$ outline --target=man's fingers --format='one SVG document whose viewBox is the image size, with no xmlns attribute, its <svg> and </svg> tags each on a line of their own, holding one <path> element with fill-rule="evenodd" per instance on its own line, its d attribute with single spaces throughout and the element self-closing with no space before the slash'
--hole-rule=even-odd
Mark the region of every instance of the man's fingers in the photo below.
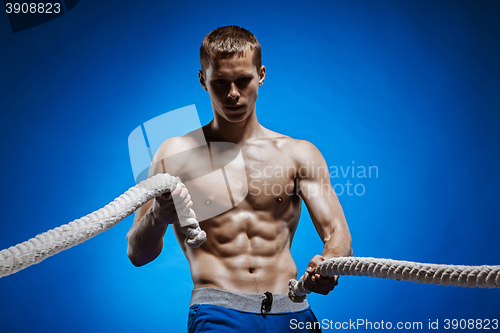
<svg viewBox="0 0 500 333">
<path fill-rule="evenodd" d="M 322 262 L 326 261 L 324 257 L 320 255 L 315 255 L 308 264 L 306 271 L 304 275 L 304 287 L 310 291 L 324 295 L 327 295 L 338 283 L 338 276 L 332 277 L 324 277 L 314 271 Z"/>
<path fill-rule="evenodd" d="M 331 291 L 333 290 L 338 283 L 338 277 L 324 277 L 317 274 L 313 274 L 305 273 L 304 286 L 307 289 L 313 292 L 318 293 L 323 295 L 327 295 Z"/>
<path fill-rule="evenodd" d="M 176 209 L 178 215 L 187 215 L 192 207 L 193 205 L 192 199 L 187 188 L 185 186 L 181 181 L 180 177 L 176 177 L 179 181 L 176 186 L 167 197 L 167 194 L 160 196 L 162 204 L 171 207 L 170 209 L 174 209 L 174 214 Z"/>
<path fill-rule="evenodd" d="M 183 190 L 176 200 L 174 200 L 176 208 L 181 215 L 186 215 L 189 211 L 193 204 L 192 199 L 191 201 L 191 196 L 188 192 Z"/>
<path fill-rule="evenodd" d="M 175 199 L 174 200 L 175 204 L 178 209 L 182 209 L 183 208 L 191 201 L 191 197 L 187 191 L 183 189 L 183 190 L 179 196 Z"/>
<path fill-rule="evenodd" d="M 325 260 L 321 255 L 315 255 L 311 260 L 309 263 L 307 268 L 306 271 L 310 273 L 314 272 L 314 271 L 321 262 Z"/>
<path fill-rule="evenodd" d="M 190 199 L 189 201 L 185 206 L 186 209 L 190 209 L 193 205 L 193 203 Z"/>
<path fill-rule="evenodd" d="M 183 187 L 181 192 L 179 196 L 181 198 L 185 199 L 189 194 L 189 192 L 186 187 Z"/>
<path fill-rule="evenodd" d="M 193 205 L 193 203 L 191 199 L 191 196 L 188 194 L 186 198 L 184 200 L 177 203 L 176 204 L 177 207 L 180 211 L 181 209 L 183 213 L 187 213 L 189 210 Z"/>
<path fill-rule="evenodd" d="M 171 192 L 167 192 L 156 198 L 163 206 L 170 205 L 173 203 L 178 209 L 182 209 L 191 201 L 191 197 L 189 194 L 189 192 L 183 183 L 181 182 L 179 177 L 176 177 L 179 181 L 176 186 Z"/>
<path fill-rule="evenodd" d="M 186 205 L 191 201 L 191 197 L 189 193 L 188 193 L 186 197 L 183 201 L 183 204 Z"/>
<path fill-rule="evenodd" d="M 171 193 L 172 198 L 174 198 L 174 199 L 179 196 L 182 191 L 184 187 L 183 188 L 182 183 L 178 182 L 180 183 L 177 183 L 177 185 Z"/>
<path fill-rule="evenodd" d="M 322 275 L 315 273 L 317 274 L 313 274 L 307 275 L 311 278 L 305 278 L 319 285 L 332 286 L 330 285 L 335 284 L 336 286 L 337 280 L 334 278 L 326 277 L 320 276 Z"/>
<path fill-rule="evenodd" d="M 183 202 L 189 194 L 189 192 L 186 187 L 182 188 L 176 193 L 174 192 L 178 189 L 177 188 L 174 190 L 173 195 L 173 199 L 176 205 L 178 204 L 182 204 Z"/>
<path fill-rule="evenodd" d="M 188 213 L 191 208 L 192 208 L 193 204 L 193 202 L 191 201 L 189 201 L 184 208 L 184 213 Z"/>
</svg>

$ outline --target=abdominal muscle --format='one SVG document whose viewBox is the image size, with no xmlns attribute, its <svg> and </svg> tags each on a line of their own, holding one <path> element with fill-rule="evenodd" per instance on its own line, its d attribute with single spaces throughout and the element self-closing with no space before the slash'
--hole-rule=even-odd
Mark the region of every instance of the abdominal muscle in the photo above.
<svg viewBox="0 0 500 333">
<path fill-rule="evenodd" d="M 251 212 L 240 207 L 201 223 L 201 228 L 207 232 L 207 241 L 199 248 L 192 249 L 186 246 L 184 240 L 185 236 L 174 226 L 177 237 L 190 264 L 194 288 L 210 287 L 228 291 L 244 293 L 262 294 L 268 291 L 279 294 L 288 292 L 287 281 L 296 277 L 297 269 L 290 252 L 290 247 L 293 235 L 299 219 L 292 215 L 288 220 L 278 219 L 269 212 Z"/>
</svg>

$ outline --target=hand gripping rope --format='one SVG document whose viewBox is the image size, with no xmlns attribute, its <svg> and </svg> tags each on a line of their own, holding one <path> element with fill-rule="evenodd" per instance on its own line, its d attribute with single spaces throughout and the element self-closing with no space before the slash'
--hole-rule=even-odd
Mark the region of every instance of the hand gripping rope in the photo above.
<svg viewBox="0 0 500 333">
<path fill-rule="evenodd" d="M 344 275 L 367 276 L 381 278 L 387 278 L 400 281 L 402 280 L 415 282 L 448 286 L 449 285 L 474 288 L 475 287 L 500 288 L 500 266 L 474 266 L 452 265 L 426 264 L 422 263 L 384 259 L 356 257 L 339 257 L 327 260 L 318 265 L 315 272 L 326 277 L 332 277 L 336 275 Z M 310 291 L 304 287 L 304 276 L 302 276 L 299 281 L 291 280 L 288 282 L 289 288 L 289 297 L 296 302 L 302 302 Z"/>
<path fill-rule="evenodd" d="M 141 182 L 128 190 L 108 205 L 92 213 L 74 221 L 43 233 L 29 240 L 4 250 L 0 251 L 0 277 L 7 276 L 34 264 L 38 263 L 51 256 L 81 243 L 112 227 L 133 213 L 140 207 L 150 200 L 168 191 L 173 191 L 177 185 L 178 179 L 168 174 L 159 174 Z M 191 247 L 199 247 L 206 238 L 205 232 L 201 230 L 194 211 L 190 210 L 187 216 L 180 216 L 179 224 L 182 232 L 187 236 L 186 243 Z"/>
<path fill-rule="evenodd" d="M 146 180 L 131 188 L 122 195 L 106 206 L 82 218 L 43 233 L 29 240 L 4 250 L 0 251 L 0 277 L 12 274 L 29 266 L 40 262 L 46 258 L 85 241 L 110 228 L 133 213 L 140 207 L 150 200 L 168 191 L 172 191 L 177 185 L 178 179 L 168 174 L 159 174 Z M 425 283 L 467 287 L 494 288 L 500 288 L 500 266 L 462 266 L 427 264 L 383 259 L 351 257 L 339 257 L 322 262 L 315 271 L 323 276 L 348 275 L 368 276 Z M 194 211 L 190 210 L 186 216 L 180 216 L 179 223 L 181 230 L 187 237 L 186 242 L 191 247 L 199 247 L 206 238 L 205 232 L 201 230 Z M 289 280 L 289 297 L 295 301 L 302 301 L 309 292 L 304 286 L 303 276 L 299 281 Z"/>
</svg>

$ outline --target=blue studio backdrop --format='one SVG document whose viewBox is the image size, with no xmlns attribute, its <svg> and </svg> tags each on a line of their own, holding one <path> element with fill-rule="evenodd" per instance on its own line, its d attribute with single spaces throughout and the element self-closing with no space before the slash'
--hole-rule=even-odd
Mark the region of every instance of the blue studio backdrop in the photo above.
<svg viewBox="0 0 500 333">
<path fill-rule="evenodd" d="M 0 13 L 1 127 L 0 165 L 1 181 L 0 250 L 99 209 L 135 184 L 128 152 L 128 135 L 141 124 L 168 111 L 195 104 L 203 125 L 213 119 L 209 96 L 198 84 L 199 46 L 204 36 L 218 26 L 239 25 L 253 32 L 261 42 L 267 74 L 257 102 L 258 119 L 266 128 L 314 143 L 324 155 L 352 234 L 354 255 L 446 264 L 500 265 L 499 235 L 500 163 L 500 2 L 496 1 L 277 1 L 226 2 L 81 0 L 64 7 L 65 13 L 47 22 L 14 33 L 7 13 Z M 127 260 L 125 236 L 133 221 L 131 216 L 112 229 L 84 243 L 15 274 L 0 279 L 0 332 L 186 332 L 187 312 L 192 285 L 188 264 L 169 228 L 162 254 L 153 262 L 137 269 Z M 341 277 L 339 286 L 327 296 L 313 294 L 307 298 L 320 321 L 339 323 L 361 320 L 377 323 L 421 322 L 424 330 L 437 320 L 439 331 L 445 331 L 446 320 L 500 320 L 500 290 L 447 287 L 362 277 Z M 305 206 L 291 250 L 301 275 L 310 259 L 323 249 Z"/>
</svg>

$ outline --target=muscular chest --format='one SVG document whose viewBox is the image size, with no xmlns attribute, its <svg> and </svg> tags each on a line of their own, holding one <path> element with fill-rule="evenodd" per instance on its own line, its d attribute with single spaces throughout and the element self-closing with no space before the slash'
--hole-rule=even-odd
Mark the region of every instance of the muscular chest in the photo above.
<svg viewBox="0 0 500 333">
<path fill-rule="evenodd" d="M 287 203 L 292 196 L 296 195 L 296 185 L 295 181 L 297 171 L 294 162 L 286 152 L 273 145 L 263 147 L 258 145 L 248 147 L 244 152 L 248 189 L 247 201 L 251 203 L 256 209 L 264 209 L 276 203 Z"/>
<path fill-rule="evenodd" d="M 255 211 L 265 211 L 277 204 L 283 206 L 287 204 L 296 191 L 294 179 L 297 171 L 290 157 L 277 146 L 260 144 L 248 145 L 241 148 L 235 145 L 226 143 L 212 143 L 207 147 L 203 147 L 190 154 L 189 161 L 183 171 L 182 178 L 189 190 L 194 204 L 193 208 L 199 220 L 205 220 L 224 213 L 236 207 L 246 207 Z"/>
</svg>

